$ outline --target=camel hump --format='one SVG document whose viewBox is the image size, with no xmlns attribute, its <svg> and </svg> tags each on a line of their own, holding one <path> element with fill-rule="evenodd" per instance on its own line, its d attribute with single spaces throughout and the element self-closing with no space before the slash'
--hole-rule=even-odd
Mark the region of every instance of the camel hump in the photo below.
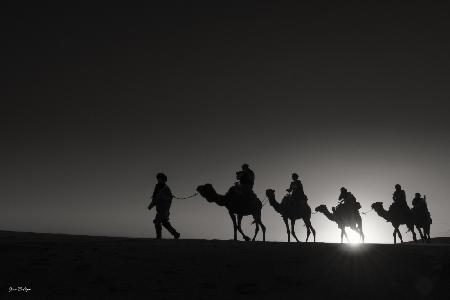
<svg viewBox="0 0 450 300">
<path fill-rule="evenodd" d="M 412 208 L 411 211 L 416 221 L 420 223 L 428 223 L 432 224 L 432 221 L 431 216 L 427 208 L 423 206 L 416 206 Z"/>
<path fill-rule="evenodd" d="M 407 223 L 409 222 L 412 215 L 412 212 L 408 206 L 405 206 L 398 202 L 395 202 L 390 205 L 389 210 L 390 215 L 391 213 L 392 218 L 397 220 L 401 222 L 402 223 Z"/>
<path fill-rule="evenodd" d="M 252 213 L 255 208 L 259 210 L 262 208 L 262 204 L 255 193 L 251 190 L 247 188 L 240 185 L 236 185 L 231 187 L 228 191 L 226 195 L 232 200 L 233 206 L 239 210 L 243 211 L 247 213 Z"/>
</svg>

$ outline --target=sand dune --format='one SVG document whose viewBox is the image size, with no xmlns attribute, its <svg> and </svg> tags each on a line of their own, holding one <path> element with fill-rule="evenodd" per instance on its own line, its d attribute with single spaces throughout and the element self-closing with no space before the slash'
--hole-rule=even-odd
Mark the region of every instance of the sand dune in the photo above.
<svg viewBox="0 0 450 300">
<path fill-rule="evenodd" d="M 1 267 L 1 298 L 22 296 L 29 299 L 213 299 L 289 299 L 294 297 L 300 299 L 379 299 L 383 297 L 387 299 L 447 299 L 450 292 L 450 238 L 439 238 L 431 245 L 415 244 L 392 245 L 370 244 L 356 246 L 321 243 L 295 244 L 268 242 L 258 243 L 211 240 L 161 240 L 24 233 L 1 231 L 0 235 Z M 30 291 L 9 291 L 10 287 L 28 287 Z"/>
</svg>

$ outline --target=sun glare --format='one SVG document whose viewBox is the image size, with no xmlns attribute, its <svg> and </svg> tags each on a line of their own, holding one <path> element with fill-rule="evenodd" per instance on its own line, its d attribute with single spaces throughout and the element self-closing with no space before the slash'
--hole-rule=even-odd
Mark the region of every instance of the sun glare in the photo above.
<svg viewBox="0 0 450 300">
<path fill-rule="evenodd" d="M 357 245 L 361 244 L 361 240 L 359 234 L 350 229 L 351 230 L 346 230 L 348 237 L 348 243 L 353 246 L 357 246 Z"/>
<path fill-rule="evenodd" d="M 349 246 L 353 248 L 359 247 L 361 244 L 360 242 L 351 242 L 347 244 L 349 245 Z"/>
</svg>

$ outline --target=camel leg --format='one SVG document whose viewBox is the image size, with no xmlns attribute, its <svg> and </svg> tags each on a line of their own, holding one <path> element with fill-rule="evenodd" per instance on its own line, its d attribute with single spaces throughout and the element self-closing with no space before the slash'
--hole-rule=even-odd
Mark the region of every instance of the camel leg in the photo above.
<svg viewBox="0 0 450 300">
<path fill-rule="evenodd" d="M 308 242 L 309 237 L 311 233 L 312 232 L 313 232 L 314 240 L 315 242 L 315 231 L 311 224 L 310 220 L 306 219 L 306 221 L 304 218 L 305 227 L 306 225 L 307 233 L 306 242 Z"/>
<path fill-rule="evenodd" d="M 397 232 L 400 239 L 401 243 L 403 243 L 402 236 L 400 231 L 398 227 L 397 229 Z"/>
<path fill-rule="evenodd" d="M 285 222 L 288 238 L 288 242 L 290 242 L 290 232 L 288 223 L 288 219 L 287 218 L 283 218 L 284 224 Z"/>
<path fill-rule="evenodd" d="M 297 242 L 300 242 L 297 237 L 295 231 L 295 219 L 291 219 L 291 231 L 293 236 Z"/>
<path fill-rule="evenodd" d="M 394 244 L 398 243 L 396 241 L 396 236 L 398 235 L 399 238 L 401 243 L 403 243 L 402 236 L 399 229 L 399 225 L 395 224 L 397 225 L 394 225 Z"/>
<path fill-rule="evenodd" d="M 349 239 L 347 234 L 344 228 L 344 235 L 348 244 L 349 240 Z"/>
<path fill-rule="evenodd" d="M 358 233 L 359 233 L 361 241 L 362 241 L 363 244 L 365 239 L 365 238 L 362 228 L 358 227 L 357 232 Z"/>
<path fill-rule="evenodd" d="M 266 228 L 264 224 L 262 222 L 260 217 L 258 222 L 261 227 L 263 235 L 263 240 L 265 243 L 265 236 Z"/>
<path fill-rule="evenodd" d="M 309 225 L 308 227 L 305 223 L 307 231 L 306 241 L 304 242 L 308 242 L 309 237 L 311 233 L 311 231 L 309 227 Z"/>
<path fill-rule="evenodd" d="M 422 235 L 422 231 L 420 227 L 416 225 L 416 228 L 418 231 L 422 242 L 425 243 L 425 238 L 423 234 Z"/>
<path fill-rule="evenodd" d="M 258 221 L 260 228 L 261 226 L 263 237 L 263 242 L 265 242 L 265 234 L 266 228 L 263 223 L 259 220 L 259 223 Z"/>
<path fill-rule="evenodd" d="M 243 217 L 242 215 L 238 215 L 237 217 L 238 225 L 238 230 L 241 234 L 243 237 L 245 241 L 250 241 L 250 238 L 243 233 L 241 226 L 242 219 Z"/>
<path fill-rule="evenodd" d="M 254 223 L 256 224 L 255 233 L 253 238 L 252 241 L 255 241 L 257 234 L 259 231 L 259 226 L 261 227 L 263 236 L 263 241 L 265 241 L 265 234 L 266 228 L 262 222 L 261 220 L 261 216 L 260 212 L 253 215 L 254 219 Z"/>
<path fill-rule="evenodd" d="M 430 233 L 430 226 L 431 225 L 427 224 L 424 229 L 424 233 L 428 244 L 429 243 L 431 242 L 430 238 L 431 240 Z"/>
<path fill-rule="evenodd" d="M 365 239 L 365 238 L 362 227 L 362 219 L 359 223 L 358 221 L 358 231 L 360 235 L 360 237 L 362 241 L 363 244 Z"/>
<path fill-rule="evenodd" d="M 229 210 L 229 213 L 233 223 L 234 235 L 234 239 L 236 242 L 237 238 L 237 228 L 236 219 L 235 215 L 231 212 Z"/>
<path fill-rule="evenodd" d="M 412 233 L 414 242 L 417 242 L 417 237 L 414 229 L 414 225 L 411 225 L 409 228 Z"/>
<path fill-rule="evenodd" d="M 313 234 L 313 241 L 316 242 L 316 232 L 314 228 L 313 228 L 311 224 L 311 230 Z"/>
<path fill-rule="evenodd" d="M 423 233 L 424 241 L 425 243 L 429 242 L 429 226 L 425 225 L 424 226 L 422 229 L 423 229 Z"/>
<path fill-rule="evenodd" d="M 252 239 L 252 241 L 255 241 L 257 235 L 259 231 L 259 224 L 255 219 L 255 222 L 254 222 L 256 226 L 255 229 L 254 235 Z"/>
<path fill-rule="evenodd" d="M 261 222 L 261 215 L 259 214 L 254 214 L 253 216 L 254 220 L 253 222 L 256 226 L 254 235 L 252 239 L 252 241 L 255 241 L 257 235 L 259 231 L 259 226 L 261 225 L 263 226 Z M 264 232 L 263 234 L 263 240 L 264 238 Z"/>
<path fill-rule="evenodd" d="M 362 228 L 358 228 L 359 230 L 360 238 L 362 243 L 365 243 L 365 236 L 363 232 Z"/>
</svg>

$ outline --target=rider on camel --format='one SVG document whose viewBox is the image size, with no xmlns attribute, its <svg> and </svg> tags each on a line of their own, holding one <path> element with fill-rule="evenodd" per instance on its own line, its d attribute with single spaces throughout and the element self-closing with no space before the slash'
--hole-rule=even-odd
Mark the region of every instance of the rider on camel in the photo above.
<svg viewBox="0 0 450 300">
<path fill-rule="evenodd" d="M 396 184 L 395 187 L 395 191 L 393 195 L 393 200 L 395 204 L 399 206 L 397 207 L 403 208 L 408 207 L 406 199 L 406 195 L 404 190 L 401 188 L 400 184 Z"/>
<path fill-rule="evenodd" d="M 338 199 L 340 201 L 339 204 L 346 208 L 349 212 L 351 212 L 355 214 L 358 214 L 358 209 L 361 207 L 358 207 L 357 202 L 355 196 L 344 187 L 343 187 L 339 190 L 341 191 L 340 195 Z"/>
<path fill-rule="evenodd" d="M 287 192 L 291 194 L 291 197 L 300 201 L 305 200 L 303 201 L 307 201 L 307 198 L 305 194 L 304 193 L 303 186 L 301 182 L 297 173 L 293 173 L 292 176 L 292 181 L 289 188 L 288 187 Z"/>
<path fill-rule="evenodd" d="M 235 183 L 235 187 L 239 193 L 241 193 L 248 196 L 248 199 L 255 198 L 257 198 L 256 194 L 253 191 L 255 176 L 254 172 L 250 169 L 248 164 L 243 164 L 242 166 L 242 170 L 236 172 L 236 179 L 239 181 Z"/>
<path fill-rule="evenodd" d="M 425 215 L 431 220 L 431 216 L 427 206 L 426 198 L 425 194 L 423 198 L 422 198 L 420 193 L 415 193 L 415 197 L 413 198 L 412 203 L 413 207 Z"/>
</svg>

